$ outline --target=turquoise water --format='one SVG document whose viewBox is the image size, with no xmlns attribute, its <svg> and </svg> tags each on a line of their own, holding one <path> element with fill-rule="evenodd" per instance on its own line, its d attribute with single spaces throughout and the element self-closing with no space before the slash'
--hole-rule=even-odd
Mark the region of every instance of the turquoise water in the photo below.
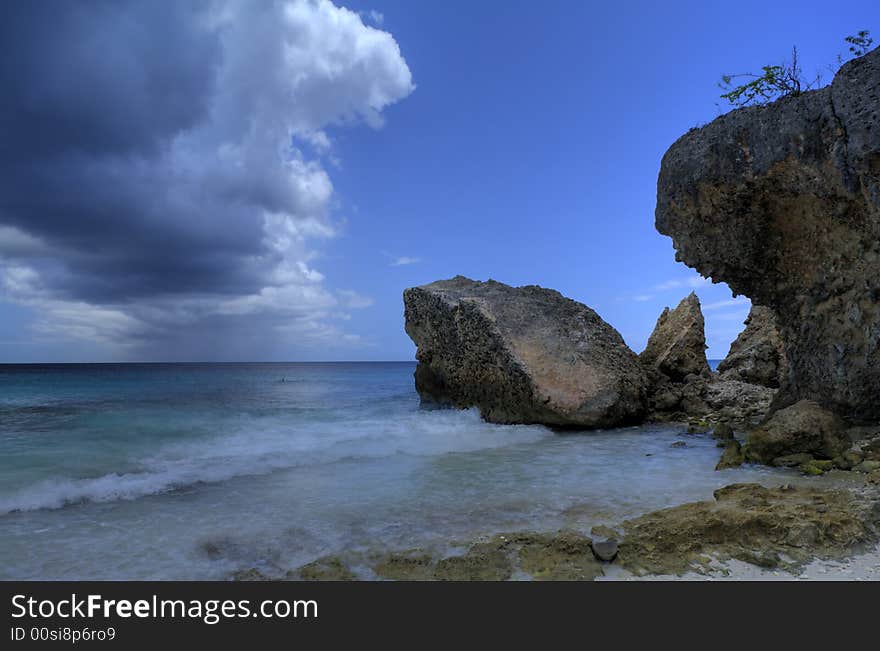
<svg viewBox="0 0 880 651">
<path fill-rule="evenodd" d="M 484 423 L 474 411 L 420 409 L 413 387 L 412 363 L 367 363 L 359 364 L 209 364 L 0 366 L 0 579 L 215 579 L 254 565 L 272 574 L 339 550 L 434 545 L 507 529 L 586 528 L 688 500 L 709 498 L 715 488 L 733 481 L 779 481 L 778 472 L 751 468 L 714 472 L 719 452 L 711 439 L 685 435 L 679 427 L 657 426 L 560 435 L 541 426 L 500 426 Z M 670 447 L 675 440 L 686 440 L 686 448 Z"/>
</svg>

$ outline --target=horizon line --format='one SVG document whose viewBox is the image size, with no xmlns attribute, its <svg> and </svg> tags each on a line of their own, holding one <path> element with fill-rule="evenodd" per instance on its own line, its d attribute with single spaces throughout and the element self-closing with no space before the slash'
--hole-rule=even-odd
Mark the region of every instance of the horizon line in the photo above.
<svg viewBox="0 0 880 651">
<path fill-rule="evenodd" d="M 413 359 L 411 360 L 278 360 L 268 361 L 262 360 L 238 361 L 205 360 L 197 361 L 193 360 L 161 361 L 94 361 L 82 362 L 60 361 L 45 361 L 11 362 L 0 361 L 0 366 L 49 365 L 94 365 L 161 364 L 351 364 L 360 363 L 364 364 L 393 363 L 408 363 L 418 361 Z"/>
<path fill-rule="evenodd" d="M 195 361 L 191 360 L 185 361 L 117 361 L 59 362 L 46 361 L 28 362 L 8 362 L 0 361 L 0 367 L 5 366 L 74 365 L 127 365 L 139 364 L 143 365 L 182 364 L 316 364 L 372 364 L 395 363 L 418 363 L 416 359 L 409 360 L 288 360 L 260 361 L 256 360 L 246 361 L 229 361 L 211 360 Z M 724 358 L 707 358 L 707 362 L 722 362 Z"/>
</svg>

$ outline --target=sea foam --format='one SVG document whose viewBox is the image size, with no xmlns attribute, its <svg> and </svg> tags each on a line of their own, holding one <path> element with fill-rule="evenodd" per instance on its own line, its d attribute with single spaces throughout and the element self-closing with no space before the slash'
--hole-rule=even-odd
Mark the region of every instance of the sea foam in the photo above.
<svg viewBox="0 0 880 651">
<path fill-rule="evenodd" d="M 220 482 L 243 476 L 261 475 L 284 469 L 362 459 L 373 459 L 398 455 L 430 456 L 515 445 L 553 434 L 542 426 L 500 426 L 483 423 L 476 410 L 418 410 L 398 419 L 371 419 L 285 425 L 282 419 L 238 419 L 233 431 L 216 436 L 168 444 L 154 454 L 126 463 L 139 468 L 133 472 L 111 472 L 95 477 L 59 477 L 37 481 L 0 497 L 0 514 L 41 509 L 55 509 L 85 502 L 104 502 L 133 499 L 182 489 L 202 483 Z"/>
</svg>

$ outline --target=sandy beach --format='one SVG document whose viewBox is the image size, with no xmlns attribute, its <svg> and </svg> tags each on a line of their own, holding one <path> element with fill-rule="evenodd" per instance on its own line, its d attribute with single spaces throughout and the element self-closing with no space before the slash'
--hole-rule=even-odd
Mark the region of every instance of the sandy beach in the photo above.
<svg viewBox="0 0 880 651">
<path fill-rule="evenodd" d="M 672 580 L 697 581 L 880 581 L 880 545 L 872 550 L 844 560 L 836 561 L 816 560 L 808 564 L 800 573 L 794 574 L 785 571 L 764 569 L 751 564 L 735 560 L 714 563 L 717 569 L 707 574 L 689 572 L 681 576 L 667 575 L 653 575 L 637 576 L 619 567 L 609 566 L 604 577 L 598 577 L 596 581 L 667 581 Z"/>
</svg>

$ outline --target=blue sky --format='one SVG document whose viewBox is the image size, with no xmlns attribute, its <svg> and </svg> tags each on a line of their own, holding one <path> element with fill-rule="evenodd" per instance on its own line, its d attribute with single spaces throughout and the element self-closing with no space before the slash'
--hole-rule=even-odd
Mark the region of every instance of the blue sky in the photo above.
<svg viewBox="0 0 880 651">
<path fill-rule="evenodd" d="M 111 294 L 55 281 L 48 262 L 11 265 L 0 307 L 0 362 L 145 359 L 293 359 L 412 360 L 415 349 L 403 331 L 402 289 L 453 275 L 551 287 L 594 308 L 640 352 L 661 310 L 695 289 L 705 308 L 710 359 L 724 356 L 748 311 L 747 300 L 733 300 L 726 286 L 708 284 L 675 259 L 671 241 L 653 229 L 656 182 L 661 156 L 677 137 L 719 115 L 717 80 L 722 73 L 747 71 L 787 57 L 797 44 L 805 74 L 832 77 L 828 67 L 846 48 L 842 38 L 861 29 L 879 29 L 877 3 L 861 2 L 667 2 L 545 2 L 371 2 L 345 2 L 363 24 L 349 26 L 357 34 L 390 33 L 378 46 L 388 58 L 376 69 L 354 58 L 351 88 L 358 88 L 358 75 L 377 75 L 368 98 L 383 97 L 374 115 L 375 101 L 346 92 L 346 109 L 324 119 L 307 114 L 292 127 L 300 158 L 333 184 L 320 220 L 297 221 L 302 238 L 299 294 L 316 306 L 314 316 L 295 314 L 310 330 L 285 329 L 282 312 L 254 342 L 215 316 L 208 322 L 217 334 L 207 345 L 150 334 L 174 315 L 214 296 L 209 280 L 175 299 L 174 287 L 139 292 L 129 286 Z M 72 262 L 76 245 L 48 225 L 38 232 L 21 219 L 11 225 L 7 239 L 62 251 Z M 268 313 L 266 292 L 224 287 L 224 317 Z M 321 108 L 344 93 L 336 88 L 313 101 Z M 0 205 L 0 226 L 17 204 Z M 84 322 L 107 324 L 100 333 L 83 326 Z M 181 318 L 176 334 L 197 322 Z M 262 345 L 278 331 L 277 346 Z"/>
</svg>

